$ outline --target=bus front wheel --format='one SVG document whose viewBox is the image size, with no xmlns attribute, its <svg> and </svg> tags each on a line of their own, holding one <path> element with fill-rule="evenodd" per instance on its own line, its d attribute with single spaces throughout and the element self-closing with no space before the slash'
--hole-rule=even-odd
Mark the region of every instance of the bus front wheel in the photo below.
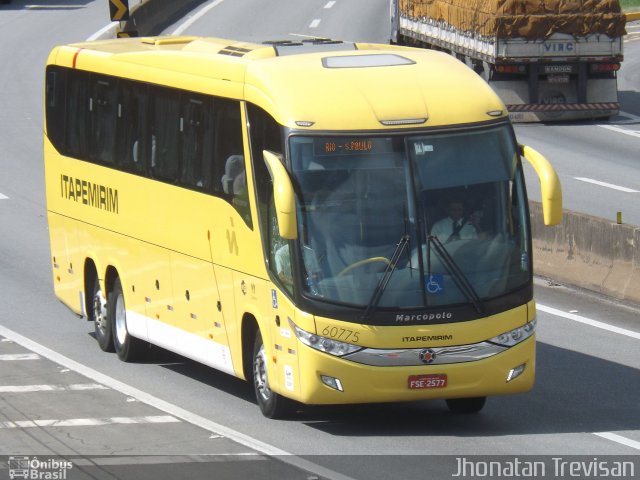
<svg viewBox="0 0 640 480">
<path fill-rule="evenodd" d="M 293 409 L 293 402 L 271 390 L 269 386 L 267 367 L 267 358 L 261 334 L 258 330 L 254 343 L 253 358 L 253 382 L 257 401 L 260 409 L 264 416 L 271 419 L 287 417 Z"/>
<path fill-rule="evenodd" d="M 478 413 L 484 406 L 486 402 L 486 397 L 474 397 L 470 398 L 466 398 L 446 399 L 446 403 L 449 409 L 452 413 L 461 414 L 471 414 Z"/>
<path fill-rule="evenodd" d="M 112 328 L 113 343 L 117 354 L 120 360 L 127 362 L 138 360 L 143 356 L 144 350 L 147 346 L 146 342 L 131 336 L 128 331 L 127 326 L 126 311 L 124 295 L 120 279 L 116 278 L 107 299 L 107 304 L 108 322 Z"/>
</svg>

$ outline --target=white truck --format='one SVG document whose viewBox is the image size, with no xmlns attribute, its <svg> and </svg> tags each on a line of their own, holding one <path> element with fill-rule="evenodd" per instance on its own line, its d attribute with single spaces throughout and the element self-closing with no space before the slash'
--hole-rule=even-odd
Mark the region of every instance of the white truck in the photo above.
<svg viewBox="0 0 640 480">
<path fill-rule="evenodd" d="M 484 77 L 505 103 L 513 121 L 527 122 L 605 118 L 618 114 L 619 109 L 617 82 L 617 72 L 623 59 L 623 38 L 626 20 L 617 0 L 391 0 L 391 43 L 441 50 L 455 55 Z"/>
</svg>

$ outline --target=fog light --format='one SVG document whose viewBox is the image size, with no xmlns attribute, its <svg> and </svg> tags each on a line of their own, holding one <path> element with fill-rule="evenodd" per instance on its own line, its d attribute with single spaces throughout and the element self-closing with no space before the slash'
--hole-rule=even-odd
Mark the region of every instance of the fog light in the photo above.
<svg viewBox="0 0 640 480">
<path fill-rule="evenodd" d="M 326 385 L 332 388 L 341 392 L 344 392 L 341 381 L 338 379 L 333 377 L 322 375 L 320 377 L 322 382 Z"/>
<path fill-rule="evenodd" d="M 514 379 L 518 377 L 525 371 L 526 365 L 527 364 L 523 364 L 521 365 L 516 367 L 510 370 L 507 376 L 506 381 L 508 383 Z"/>
</svg>

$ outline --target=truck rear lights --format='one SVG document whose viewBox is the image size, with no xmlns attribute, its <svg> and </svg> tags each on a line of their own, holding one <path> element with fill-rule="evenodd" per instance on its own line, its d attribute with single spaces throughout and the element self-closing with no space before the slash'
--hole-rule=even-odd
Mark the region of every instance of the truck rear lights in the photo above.
<svg viewBox="0 0 640 480">
<path fill-rule="evenodd" d="M 590 69 L 591 73 L 602 73 L 615 72 L 620 69 L 620 63 L 595 63 L 590 65 Z"/>
<path fill-rule="evenodd" d="M 526 66 L 522 65 L 497 65 L 496 67 L 496 71 L 500 73 L 515 74 L 522 74 L 526 73 Z"/>
</svg>

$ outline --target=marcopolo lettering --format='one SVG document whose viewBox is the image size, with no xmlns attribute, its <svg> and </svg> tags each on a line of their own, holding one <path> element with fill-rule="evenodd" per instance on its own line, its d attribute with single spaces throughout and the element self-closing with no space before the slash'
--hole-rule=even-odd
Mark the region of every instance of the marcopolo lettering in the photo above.
<svg viewBox="0 0 640 480">
<path fill-rule="evenodd" d="M 61 174 L 60 182 L 61 186 L 61 196 L 66 199 L 89 206 L 117 214 L 119 212 L 118 199 L 118 190 L 102 185 L 66 175 Z"/>
<path fill-rule="evenodd" d="M 413 322 L 425 321 L 442 320 L 449 320 L 453 318 L 453 314 L 450 312 L 441 312 L 437 313 L 410 314 L 400 314 L 396 315 L 396 323 Z"/>
</svg>

